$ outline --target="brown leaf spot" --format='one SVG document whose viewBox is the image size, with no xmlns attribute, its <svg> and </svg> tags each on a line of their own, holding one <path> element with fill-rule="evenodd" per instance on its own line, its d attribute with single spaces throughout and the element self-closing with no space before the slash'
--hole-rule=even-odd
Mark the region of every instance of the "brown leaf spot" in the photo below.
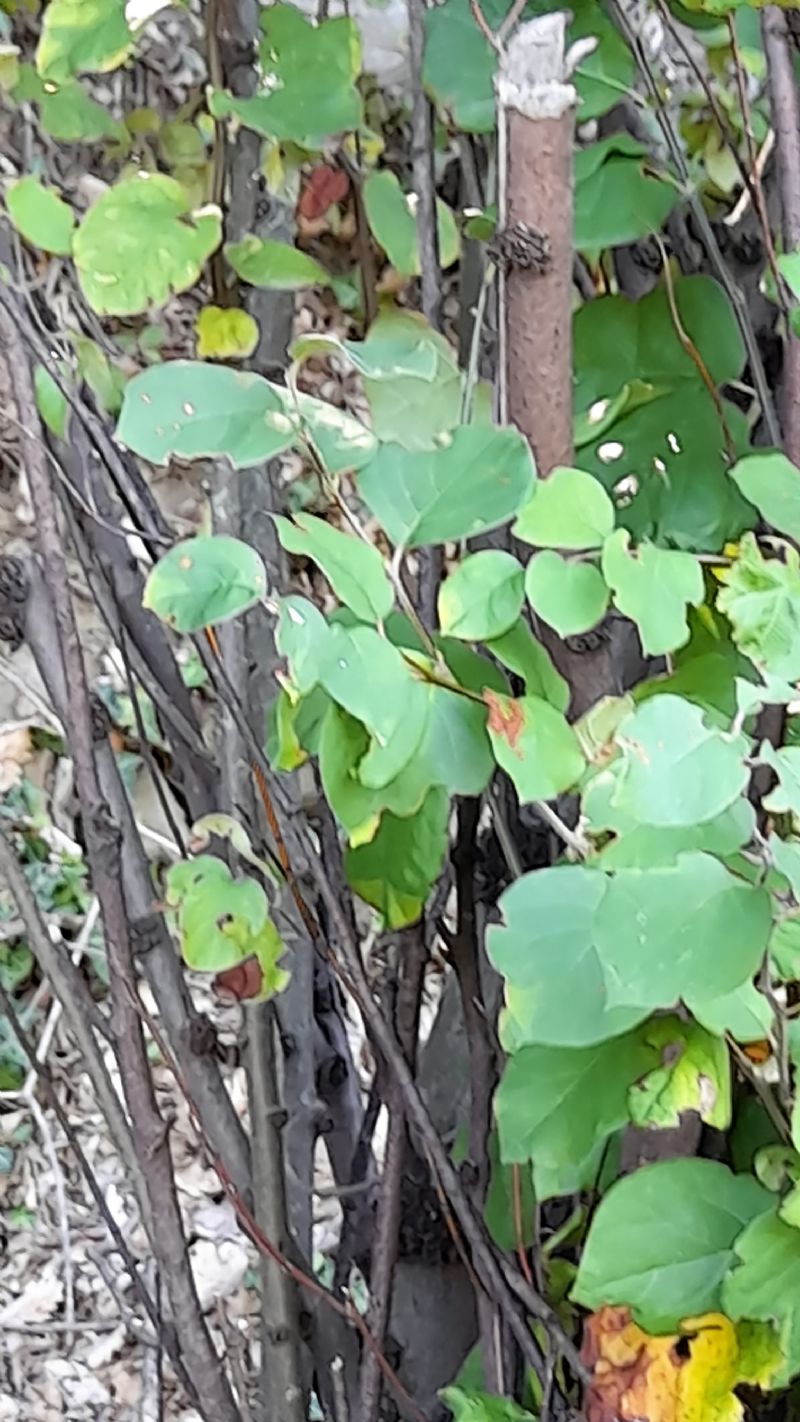
<svg viewBox="0 0 800 1422">
<path fill-rule="evenodd" d="M 250 957 L 243 962 L 216 975 L 214 985 L 219 996 L 232 998 L 238 1001 L 245 1001 L 256 997 L 261 993 L 263 978 L 261 966 L 256 957 Z"/>
<path fill-rule="evenodd" d="M 525 725 L 525 717 L 523 709 L 519 701 L 495 693 L 488 689 L 484 689 L 483 698 L 489 710 L 488 725 L 490 732 L 506 740 L 512 750 L 517 751 L 518 742 Z"/>
</svg>

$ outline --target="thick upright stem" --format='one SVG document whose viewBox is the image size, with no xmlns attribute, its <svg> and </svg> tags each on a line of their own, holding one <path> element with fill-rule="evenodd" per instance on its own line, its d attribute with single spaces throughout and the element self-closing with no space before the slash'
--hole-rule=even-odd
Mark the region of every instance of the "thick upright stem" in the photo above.
<svg viewBox="0 0 800 1422">
<path fill-rule="evenodd" d="M 407 1121 L 403 1094 L 397 1082 L 391 1081 L 386 1096 L 389 1118 L 386 1151 L 376 1218 L 371 1270 L 371 1301 L 368 1324 L 379 1347 L 383 1348 L 390 1315 L 393 1277 L 397 1255 L 402 1203 L 402 1184 L 407 1148 Z M 397 1035 L 405 1057 L 413 1072 L 426 956 L 424 927 L 421 923 L 401 938 L 398 988 L 395 1014 Z M 370 1351 L 364 1355 L 360 1385 L 359 1422 L 375 1422 L 379 1415 L 381 1376 L 376 1355 Z"/>
<path fill-rule="evenodd" d="M 762 22 L 764 45 L 767 62 L 773 127 L 775 131 L 784 247 L 787 252 L 800 248 L 800 105 L 794 71 L 794 53 L 789 37 L 785 15 L 776 5 L 765 8 Z M 785 334 L 782 424 L 784 451 L 794 463 L 800 465 L 800 339 L 788 328 Z"/>
<path fill-rule="evenodd" d="M 501 379 L 506 405 L 503 413 L 529 437 L 542 477 L 558 465 L 572 462 L 572 370 L 571 337 L 573 250 L 573 162 L 575 89 L 563 80 L 566 16 L 557 12 L 522 25 L 510 42 L 498 75 L 500 139 L 502 230 L 508 234 L 509 265 L 501 280 L 505 361 Z"/>
<path fill-rule="evenodd" d="M 500 419 L 515 424 L 530 442 L 542 478 L 557 466 L 573 462 L 572 373 L 573 161 L 575 90 L 568 80 L 565 58 L 566 15 L 558 11 L 528 22 L 516 31 L 502 57 L 497 78 L 502 269 L 499 302 L 500 361 L 498 374 Z M 607 628 L 603 623 L 593 634 L 573 646 L 542 626 L 540 636 L 571 686 L 571 715 L 577 716 L 602 696 L 621 690 Z"/>
<path fill-rule="evenodd" d="M 276 1067 L 275 1012 L 267 1005 L 251 1013 L 248 1022 L 248 1078 L 251 1115 L 260 1125 L 253 1133 L 253 1182 L 259 1225 L 270 1240 L 283 1254 L 292 1253 L 288 1238 L 286 1192 L 281 1141 L 281 1121 L 284 1114 L 280 1107 Z M 262 1271 L 261 1312 L 261 1344 L 264 1357 L 262 1383 L 267 1382 L 270 1404 L 280 1411 L 264 1412 L 264 1422 L 277 1415 L 285 1422 L 305 1422 L 306 1408 L 299 1363 L 298 1307 L 295 1285 L 287 1273 L 270 1260 Z M 262 1403 L 267 1399 L 262 1385 Z"/>
<path fill-rule="evenodd" d="M 424 91 L 423 82 L 425 0 L 407 0 L 409 27 L 409 52 L 412 82 L 411 149 L 414 187 L 417 201 L 416 220 L 421 276 L 422 311 L 431 326 L 438 331 L 441 326 L 442 284 L 440 266 L 434 166 L 433 109 Z M 418 610 L 424 623 L 431 629 L 435 624 L 437 595 L 442 569 L 441 549 L 430 549 L 419 555 Z"/>
</svg>

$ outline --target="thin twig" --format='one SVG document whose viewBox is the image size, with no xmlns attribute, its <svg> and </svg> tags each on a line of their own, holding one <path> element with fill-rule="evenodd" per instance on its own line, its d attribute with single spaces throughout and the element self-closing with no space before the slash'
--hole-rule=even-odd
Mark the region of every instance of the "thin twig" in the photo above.
<svg viewBox="0 0 800 1422">
<path fill-rule="evenodd" d="M 389 1124 L 383 1172 L 378 1199 L 371 1264 L 369 1325 L 379 1347 L 383 1348 L 389 1321 L 394 1272 L 397 1255 L 402 1206 L 401 1190 L 407 1149 L 407 1124 L 402 1096 L 394 1082 L 390 1082 L 387 1097 Z M 424 924 L 420 923 L 403 935 L 399 946 L 399 981 L 395 1001 L 396 1035 L 412 1068 L 415 1060 L 420 1008 L 427 956 L 426 951 Z M 371 1353 L 364 1358 L 360 1379 L 359 1422 L 377 1422 L 380 1402 L 380 1373 L 375 1355 Z"/>
<path fill-rule="evenodd" d="M 721 251 L 701 198 L 695 189 L 684 153 L 660 90 L 650 58 L 640 37 L 619 0 L 607 0 L 608 6 L 617 26 L 631 48 L 652 100 L 657 120 L 710 259 L 731 305 L 745 345 L 752 375 L 770 440 L 775 445 L 781 444 L 780 427 L 775 413 L 774 402 L 745 297 L 736 284 Z"/>
<path fill-rule="evenodd" d="M 763 11 L 762 30 L 767 66 L 773 125 L 775 130 L 784 246 L 787 253 L 800 248 L 800 104 L 794 70 L 794 52 L 790 43 L 785 16 L 777 6 L 771 4 Z M 783 446 L 786 454 L 796 464 L 800 464 L 800 341 L 788 322 L 784 334 Z"/>
</svg>

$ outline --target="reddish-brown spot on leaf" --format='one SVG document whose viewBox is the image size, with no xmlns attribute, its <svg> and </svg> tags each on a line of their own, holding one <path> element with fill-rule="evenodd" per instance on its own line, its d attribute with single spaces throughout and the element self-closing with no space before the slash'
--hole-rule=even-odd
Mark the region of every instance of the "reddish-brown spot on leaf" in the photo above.
<svg viewBox="0 0 800 1422">
<path fill-rule="evenodd" d="M 320 164 L 313 169 L 304 186 L 299 199 L 297 211 L 297 216 L 308 221 L 322 217 L 332 205 L 341 201 L 346 197 L 349 190 L 349 178 L 344 171 L 326 164 Z"/>
<path fill-rule="evenodd" d="M 239 1001 L 243 1001 L 255 998 L 261 993 L 263 980 L 261 965 L 256 957 L 250 957 L 244 961 L 216 975 L 214 982 L 217 993 L 223 997 L 231 997 Z"/>
<path fill-rule="evenodd" d="M 489 709 L 488 727 L 490 732 L 505 739 L 512 750 L 517 751 L 517 744 L 525 726 L 525 718 L 523 708 L 518 700 L 499 695 L 488 689 L 484 689 L 483 698 Z"/>
</svg>

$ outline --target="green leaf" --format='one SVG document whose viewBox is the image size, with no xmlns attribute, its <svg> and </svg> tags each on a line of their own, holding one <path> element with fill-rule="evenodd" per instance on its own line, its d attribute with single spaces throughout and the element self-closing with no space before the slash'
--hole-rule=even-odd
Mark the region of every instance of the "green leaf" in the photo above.
<svg viewBox="0 0 800 1422">
<path fill-rule="evenodd" d="M 375 434 L 348 412 L 300 391 L 297 396 L 295 409 L 300 418 L 303 435 L 313 444 L 317 454 L 329 473 L 336 474 L 359 469 L 372 458 L 377 447 Z M 289 407 L 290 414 L 295 412 Z"/>
<path fill-rule="evenodd" d="M 800 841 L 795 839 L 784 840 L 772 833 L 769 837 L 769 852 L 776 869 L 786 877 L 789 882 L 792 894 L 796 902 L 800 903 Z"/>
<path fill-rule="evenodd" d="M 605 981 L 595 939 L 597 913 L 608 886 L 608 878 L 597 870 L 575 865 L 543 869 L 525 875 L 502 894 L 499 903 L 504 923 L 487 928 L 487 951 L 494 966 L 507 979 L 506 1008 L 513 1021 L 513 1035 L 518 1042 L 570 1047 L 591 1045 L 624 1032 L 641 1020 L 647 1011 L 634 1007 L 608 1007 Z"/>
<path fill-rule="evenodd" d="M 454 571 L 442 582 L 438 596 L 438 615 L 442 631 L 463 640 L 482 641 L 498 637 L 507 632 L 519 617 L 523 599 L 523 570 L 517 559 L 503 550 L 484 550 L 465 557 Z"/>
<path fill-rule="evenodd" d="M 235 469 L 260 464 L 289 448 L 297 437 L 299 418 L 286 410 L 285 392 L 253 373 L 192 361 L 173 361 L 150 367 L 127 383 L 116 437 L 133 452 L 157 464 L 166 464 L 173 455 L 183 458 L 227 457 Z"/>
<path fill-rule="evenodd" d="M 621 763 L 616 762 L 596 774 L 584 790 L 581 808 L 591 834 L 613 829 L 616 838 L 601 848 L 599 859 L 602 869 L 645 868 L 675 864 L 680 854 L 687 850 L 701 850 L 722 857 L 733 854 L 751 840 L 755 826 L 755 811 L 746 799 L 738 799 L 713 819 L 698 825 L 662 828 L 640 824 L 634 815 L 625 813 L 614 803 Z"/>
<path fill-rule="evenodd" d="M 126 376 L 118 366 L 111 364 L 104 352 L 97 343 L 77 332 L 70 332 L 70 340 L 76 355 L 78 373 L 92 391 L 100 407 L 110 413 L 115 413 L 119 410 L 126 381 Z"/>
<path fill-rule="evenodd" d="M 423 689 L 427 697 L 427 716 L 417 748 L 405 744 L 411 756 L 393 780 L 372 787 L 362 783 L 358 776 L 365 773 L 367 752 L 375 753 L 376 746 L 362 725 L 333 706 L 323 726 L 319 752 L 321 774 L 326 797 L 353 844 L 368 840 L 374 832 L 379 814 L 385 809 L 404 817 L 417 811 L 430 788 L 442 785 L 450 794 L 479 795 L 485 788 L 495 767 L 485 727 L 485 710 L 476 701 L 428 684 Z"/>
<path fill-rule="evenodd" d="M 267 898 L 260 884 L 249 878 L 234 880 L 223 861 L 212 856 L 201 855 L 194 859 L 180 861 L 172 866 L 167 873 L 167 905 L 177 910 L 182 952 L 188 966 L 198 971 L 219 972 L 235 965 L 252 952 L 252 941 L 263 929 L 267 921 Z"/>
<path fill-rule="evenodd" d="M 146 581 L 142 603 L 175 630 L 184 633 L 192 633 L 237 615 L 260 601 L 267 592 L 266 572 L 261 558 L 254 548 L 234 538 L 218 535 L 202 535 L 178 543 L 155 564 Z"/>
<path fill-rule="evenodd" d="M 655 171 L 652 156 L 647 148 L 627 134 L 617 134 L 575 152 L 575 198 L 574 239 L 577 250 L 595 253 L 605 248 L 627 244 L 659 231 L 670 212 L 680 199 L 679 189 L 673 182 Z"/>
<path fill-rule="evenodd" d="M 553 470 L 547 478 L 538 482 L 532 498 L 521 511 L 512 529 L 514 536 L 535 546 L 581 551 L 600 547 L 614 528 L 614 506 L 596 477 L 579 469 L 560 467 Z"/>
<path fill-rule="evenodd" d="M 432 789 L 416 814 L 406 818 L 399 818 L 389 813 L 383 814 L 376 835 L 368 844 L 346 850 L 345 872 L 348 883 L 359 896 L 378 910 L 382 917 L 384 930 L 397 930 L 417 922 L 442 868 L 448 840 L 449 798 L 443 789 Z"/>
<path fill-rule="evenodd" d="M 776 750 L 767 740 L 761 746 L 759 758 L 760 762 L 769 766 L 776 772 L 779 784 L 763 800 L 764 808 L 775 813 L 790 812 L 800 816 L 800 747 L 796 746 L 781 747 Z"/>
<path fill-rule="evenodd" d="M 326 576 L 338 598 L 349 607 L 362 622 L 382 622 L 392 609 L 394 593 L 377 549 L 354 535 L 341 532 L 321 519 L 311 515 L 297 513 L 292 521 L 278 515 L 273 515 L 282 546 L 292 553 L 304 555 L 314 560 Z"/>
<path fill-rule="evenodd" d="M 372 627 L 332 625 L 329 630 L 328 651 L 320 672 L 320 680 L 330 696 L 352 716 L 365 724 L 377 742 L 370 755 L 376 772 L 378 763 L 383 763 L 385 777 L 376 775 L 374 789 L 394 778 L 418 745 L 424 724 L 427 696 L 423 684 L 414 677 L 408 664 L 396 647 Z M 397 764 L 398 745 L 403 748 L 401 758 Z"/>
<path fill-rule="evenodd" d="M 521 802 L 549 799 L 569 789 L 579 778 L 584 768 L 584 758 L 574 731 L 562 714 L 547 702 L 537 697 L 510 698 L 487 690 L 483 695 L 489 710 L 488 731 L 497 762 L 512 779 Z"/>
<path fill-rule="evenodd" d="M 673 1332 L 683 1319 L 719 1309 L 723 1282 L 734 1258 L 734 1243 L 745 1225 L 771 1207 L 769 1194 L 749 1175 L 736 1176 L 720 1163 L 701 1159 L 679 1159 L 647 1166 L 616 1182 L 599 1205 L 589 1232 L 571 1297 L 591 1310 L 607 1304 L 623 1304 L 633 1309 L 639 1325 L 651 1332 Z"/>
<path fill-rule="evenodd" d="M 371 462 L 359 473 L 359 489 L 364 500 L 393 542 L 411 548 L 468 537 L 494 528 L 509 520 L 529 496 L 536 475 L 529 445 L 516 430 L 462 425 L 436 450 L 411 453 L 396 445 L 383 445 Z"/>
<path fill-rule="evenodd" d="M 605 541 L 602 556 L 602 569 L 605 580 L 613 591 L 615 607 L 637 624 L 644 652 L 650 656 L 664 655 L 689 641 L 690 631 L 686 615 L 686 604 L 699 605 L 704 597 L 702 569 L 697 559 L 686 553 L 662 549 L 645 542 L 632 553 L 629 547 L 630 536 L 626 530 L 620 528 Z"/>
<path fill-rule="evenodd" d="M 658 391 L 657 397 L 623 410 L 618 420 L 581 448 L 581 464 L 599 479 L 615 499 L 618 521 L 636 537 L 688 549 L 715 550 L 754 522 L 753 513 L 730 478 L 718 410 L 694 362 L 677 335 L 666 291 L 661 286 L 635 303 L 622 296 L 601 297 L 583 304 L 574 318 L 575 412 L 600 414 L 626 384 L 638 380 Z M 673 292 L 682 326 L 698 351 L 708 375 L 718 386 L 737 380 L 743 372 L 745 355 L 735 316 L 721 288 L 710 277 L 698 276 L 676 280 Z M 736 447 L 744 452 L 748 439 L 746 423 L 735 407 L 723 401 L 723 411 Z M 698 484 L 697 469 L 704 471 Z"/>
<path fill-rule="evenodd" d="M 740 1043 L 759 1041 L 770 1036 L 773 1025 L 773 1012 L 766 998 L 748 980 L 733 992 L 720 997 L 708 998 L 694 996 L 692 1000 L 692 1011 L 698 1022 L 709 1031 L 720 1037 L 727 1033 Z"/>
<path fill-rule="evenodd" d="M 456 428 L 461 418 L 463 382 L 455 353 L 444 338 L 436 332 L 416 313 L 392 309 L 381 314 L 373 324 L 364 342 L 342 341 L 330 335 L 316 335 L 299 339 L 292 347 L 292 357 L 300 361 L 310 355 L 342 353 L 362 375 L 371 414 L 372 430 L 380 441 L 398 444 L 410 451 L 438 448 L 442 435 Z M 408 418 L 409 408 L 414 408 L 414 420 Z"/>
<path fill-rule="evenodd" d="M 37 71 L 44 82 L 58 84 L 81 72 L 94 71 L 104 72 L 118 67 L 126 57 L 133 43 L 133 35 L 125 19 L 126 0 L 49 0 L 44 15 L 36 57 Z"/>
<path fill-rule="evenodd" d="M 648 1024 L 642 1032 L 647 1044 L 658 1051 L 657 1065 L 645 1076 L 631 1084 L 628 1096 L 629 1115 L 635 1125 L 645 1128 L 678 1128 L 683 1112 L 696 1112 L 705 1123 L 719 1130 L 727 1130 L 731 1122 L 731 1072 L 729 1051 L 725 1042 L 696 1024 L 660 1016 Z"/>
<path fill-rule="evenodd" d="M 757 508 L 764 519 L 771 527 L 795 540 L 800 539 L 800 470 L 779 451 L 749 455 L 741 460 L 731 469 L 730 474 L 746 499 Z"/>
<path fill-rule="evenodd" d="M 68 256 L 72 249 L 72 238 L 75 220 L 72 210 L 52 189 L 46 187 L 34 176 L 26 176 L 12 183 L 7 190 L 6 201 L 10 218 L 15 228 L 27 242 L 47 252 Z"/>
<path fill-rule="evenodd" d="M 59 439 L 65 439 L 69 410 L 66 398 L 47 369 L 41 365 L 37 365 L 34 370 L 34 386 L 37 408 L 42 419 L 49 430 Z"/>
<path fill-rule="evenodd" d="M 218 91 L 214 93 L 210 107 L 216 118 L 234 114 L 246 125 L 265 136 L 293 142 L 304 148 L 319 149 L 334 135 L 359 128 L 362 118 L 362 102 L 354 81 L 361 67 L 361 48 L 358 28 L 354 21 L 344 17 L 324 21 L 316 25 L 305 19 L 295 6 L 278 3 L 261 12 L 260 21 L 262 32 L 261 61 L 270 86 L 264 92 L 251 98 L 237 98 Z"/>
<path fill-rule="evenodd" d="M 150 305 L 163 305 L 171 295 L 186 290 L 196 282 L 207 258 L 218 247 L 222 233 L 220 209 L 212 206 L 192 212 L 185 191 L 177 181 L 160 173 L 141 173 L 118 182 L 94 201 L 74 235 L 73 252 L 83 293 L 94 310 L 101 315 L 130 316 L 146 311 Z"/>
<path fill-rule="evenodd" d="M 320 263 L 288 243 L 272 240 L 260 239 L 252 234 L 246 234 L 240 242 L 226 244 L 224 251 L 225 257 L 240 279 L 252 285 L 280 290 L 296 290 L 308 286 L 329 284 L 329 274 Z"/>
<path fill-rule="evenodd" d="M 412 202 L 403 192 L 396 175 L 388 170 L 372 171 L 364 185 L 364 199 L 369 227 L 375 239 L 383 249 L 393 267 L 402 275 L 411 276 L 420 275 L 420 262 L 416 219 Z M 459 234 L 450 208 L 437 198 L 438 241 L 441 266 L 445 270 L 458 259 L 460 248 Z"/>
<path fill-rule="evenodd" d="M 763 1213 L 749 1222 L 735 1242 L 735 1259 L 722 1287 L 722 1306 L 734 1320 L 743 1318 L 773 1321 L 779 1325 L 782 1350 L 787 1361 L 785 1367 L 773 1380 L 773 1386 L 784 1386 L 800 1369 L 800 1319 L 797 1302 L 800 1291 L 800 1230 L 788 1225 L 774 1213 Z"/>
<path fill-rule="evenodd" d="M 706 726 L 701 708 L 672 694 L 663 694 L 647 700 L 620 726 L 617 738 L 623 759 L 613 805 L 642 824 L 663 827 L 694 826 L 714 819 L 742 793 L 750 777 L 745 761 L 748 746 L 744 737 L 728 735 Z"/>
<path fill-rule="evenodd" d="M 208 305 L 199 312 L 195 322 L 195 330 L 197 338 L 197 355 L 202 360 L 241 360 L 252 355 L 259 342 L 259 328 L 253 317 L 240 308 Z"/>
<path fill-rule="evenodd" d="M 568 561 L 552 550 L 547 549 L 534 556 L 527 565 L 525 576 L 525 593 L 534 612 L 564 637 L 583 633 L 596 625 L 605 614 L 609 598 L 608 588 L 599 571 L 591 564 Z"/>
<path fill-rule="evenodd" d="M 110 114 L 108 110 L 91 98 L 76 79 L 68 79 L 57 85 L 49 83 L 46 87 L 32 65 L 20 65 L 19 78 L 13 92 L 16 102 L 32 102 L 38 106 L 43 130 L 58 142 L 93 142 L 106 137 L 122 139 L 126 133 L 123 125 Z"/>
<path fill-rule="evenodd" d="M 508 1059 L 494 1100 L 501 1147 L 501 1158 L 505 1163 L 533 1161 L 534 1190 L 538 1199 L 571 1191 L 576 1162 L 582 1161 L 596 1144 L 628 1121 L 628 1092 L 637 1079 L 659 1065 L 657 1049 L 647 1043 L 641 1030 L 581 1049 L 527 1045 Z"/>
<path fill-rule="evenodd" d="M 747 534 L 742 539 L 738 557 L 731 567 L 720 569 L 718 575 L 723 585 L 718 595 L 717 605 L 730 619 L 736 644 L 763 673 L 793 681 L 800 675 L 800 557 L 795 549 L 787 545 L 783 550 L 783 558 L 764 559 L 753 535 Z"/>
<path fill-rule="evenodd" d="M 611 1006 L 669 1007 L 683 997 L 690 1007 L 694 994 L 703 999 L 732 992 L 756 971 L 765 951 L 771 924 L 770 900 L 765 890 L 754 888 L 729 873 L 719 861 L 704 853 L 686 852 L 673 867 L 621 870 L 614 875 L 596 916 L 595 939 Z"/>
<path fill-rule="evenodd" d="M 314 605 L 307 599 L 294 595 L 279 599 L 279 617 L 276 632 L 276 646 L 281 655 L 288 658 L 292 683 L 298 694 L 306 695 L 318 684 L 322 669 L 330 653 L 330 630 L 324 617 Z"/>
<path fill-rule="evenodd" d="M 460 1387 L 452 1386 L 443 1389 L 439 1394 L 453 1414 L 455 1422 L 535 1422 L 533 1415 L 511 1400 L 475 1391 L 467 1391 Z"/>
<path fill-rule="evenodd" d="M 570 690 L 566 681 L 556 670 L 547 651 L 534 637 L 526 621 L 521 617 L 508 632 L 492 640 L 487 644 L 495 657 L 504 665 L 523 679 L 527 694 L 543 698 L 560 711 L 565 712 L 569 704 Z"/>
</svg>

